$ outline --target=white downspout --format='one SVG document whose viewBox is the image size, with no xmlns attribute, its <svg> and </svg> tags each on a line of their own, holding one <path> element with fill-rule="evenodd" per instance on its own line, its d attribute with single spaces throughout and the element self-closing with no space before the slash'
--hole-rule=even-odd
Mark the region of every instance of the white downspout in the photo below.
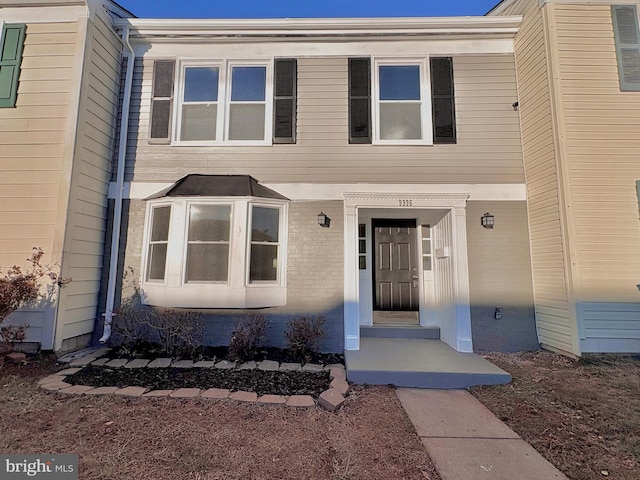
<svg viewBox="0 0 640 480">
<path fill-rule="evenodd" d="M 117 167 L 115 202 L 112 226 L 111 249 L 106 305 L 105 311 L 103 315 L 104 320 L 103 335 L 98 342 L 104 343 L 110 338 L 112 320 L 114 315 L 113 311 L 115 302 L 121 227 L 125 168 L 127 148 L 130 101 L 132 89 L 135 55 L 134 51 L 129 42 L 129 26 L 124 26 L 122 37 L 123 46 L 128 49 L 127 58 L 127 66 L 123 99 Z"/>
</svg>

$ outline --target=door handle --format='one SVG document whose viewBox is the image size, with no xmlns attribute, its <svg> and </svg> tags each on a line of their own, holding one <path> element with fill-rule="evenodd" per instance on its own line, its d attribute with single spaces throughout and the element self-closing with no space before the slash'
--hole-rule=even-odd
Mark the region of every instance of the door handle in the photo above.
<svg viewBox="0 0 640 480">
<path fill-rule="evenodd" d="M 415 280 L 419 279 L 419 276 L 418 275 L 414 275 L 411 277 Z"/>
</svg>

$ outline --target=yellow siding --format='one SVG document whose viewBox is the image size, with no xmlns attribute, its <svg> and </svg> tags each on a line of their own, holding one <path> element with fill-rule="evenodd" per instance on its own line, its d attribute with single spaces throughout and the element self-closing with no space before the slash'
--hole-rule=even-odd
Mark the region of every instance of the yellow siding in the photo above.
<svg viewBox="0 0 640 480">
<path fill-rule="evenodd" d="M 518 117 L 510 105 L 517 99 L 514 58 L 508 55 L 455 56 L 454 61 L 458 139 L 458 145 L 419 146 L 348 145 L 347 58 L 299 58 L 298 63 L 298 140 L 296 145 L 277 145 L 264 147 L 176 147 L 147 144 L 153 59 L 145 59 L 136 63 L 132 116 L 126 179 L 145 182 L 174 181 L 187 173 L 250 174 L 264 182 L 306 182 L 310 183 L 359 182 L 401 183 L 405 182 L 450 183 L 522 183 L 524 179 Z"/>
<path fill-rule="evenodd" d="M 100 17 L 96 17 L 95 22 L 89 26 L 88 48 L 86 54 L 80 105 L 79 128 L 72 174 L 71 195 L 65 242 L 65 258 L 64 267 L 65 275 L 74 279 L 63 291 L 60 300 L 59 333 L 56 337 L 56 344 L 60 345 L 66 339 L 92 332 L 99 296 L 106 213 L 106 194 L 111 171 L 118 100 L 121 60 L 119 40 Z"/>
<path fill-rule="evenodd" d="M 46 253 L 45 262 L 51 263 L 59 259 L 53 256 L 54 232 L 57 212 L 60 207 L 58 195 L 68 110 L 68 100 L 74 63 L 73 50 L 76 41 L 77 22 L 53 24 L 29 24 L 27 28 L 16 108 L 0 108 L 0 225 L 0 268 L 21 262 L 28 257 L 33 246 L 40 246 Z"/>
<path fill-rule="evenodd" d="M 568 281 L 565 266 L 565 254 L 561 224 L 558 168 L 552 119 L 551 98 L 543 19 L 536 0 L 519 0 L 504 11 L 505 15 L 523 15 L 524 19 L 515 41 L 515 50 L 518 80 L 523 152 L 527 190 L 537 328 L 540 343 L 554 349 L 576 354 L 577 335 L 572 317 L 567 286 Z"/>
<path fill-rule="evenodd" d="M 640 223 L 638 219 L 638 201 L 635 181 L 640 178 L 640 162 L 637 155 L 640 150 L 640 95 L 636 92 L 620 92 L 610 6 L 558 5 L 556 11 L 563 105 L 574 223 L 577 231 L 581 233 L 576 242 L 576 253 L 582 301 L 607 302 L 638 302 L 638 293 L 635 285 L 640 281 Z"/>
</svg>

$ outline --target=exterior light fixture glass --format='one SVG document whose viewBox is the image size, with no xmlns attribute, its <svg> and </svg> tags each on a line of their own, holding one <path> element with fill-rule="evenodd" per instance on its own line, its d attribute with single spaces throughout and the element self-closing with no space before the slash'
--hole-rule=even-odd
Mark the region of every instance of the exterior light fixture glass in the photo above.
<svg viewBox="0 0 640 480">
<path fill-rule="evenodd" d="M 489 213 L 485 213 L 481 218 L 481 224 L 483 228 L 489 229 L 493 229 L 494 227 L 494 215 L 493 215 Z"/>
<path fill-rule="evenodd" d="M 331 220 L 327 215 L 322 212 L 317 216 L 318 222 L 318 224 L 322 227 L 327 228 L 330 226 L 330 222 Z"/>
</svg>

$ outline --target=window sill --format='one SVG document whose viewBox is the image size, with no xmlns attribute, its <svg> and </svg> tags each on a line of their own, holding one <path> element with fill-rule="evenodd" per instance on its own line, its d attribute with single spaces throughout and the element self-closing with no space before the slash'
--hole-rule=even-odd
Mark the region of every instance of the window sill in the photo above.
<svg viewBox="0 0 640 480">
<path fill-rule="evenodd" d="M 206 142 L 200 141 L 175 141 L 171 142 L 171 146 L 184 147 L 227 147 L 250 146 L 271 146 L 274 144 L 270 141 L 260 140 L 251 140 L 249 141 L 210 141 Z"/>
<path fill-rule="evenodd" d="M 259 308 L 281 306 L 286 305 L 286 287 L 281 285 L 272 285 L 262 284 L 257 288 L 252 288 L 256 285 L 238 288 L 217 284 L 190 284 L 187 289 L 183 286 L 169 286 L 145 283 L 142 287 L 142 304 L 170 308 L 195 308 L 199 309 L 220 308 Z"/>
</svg>

